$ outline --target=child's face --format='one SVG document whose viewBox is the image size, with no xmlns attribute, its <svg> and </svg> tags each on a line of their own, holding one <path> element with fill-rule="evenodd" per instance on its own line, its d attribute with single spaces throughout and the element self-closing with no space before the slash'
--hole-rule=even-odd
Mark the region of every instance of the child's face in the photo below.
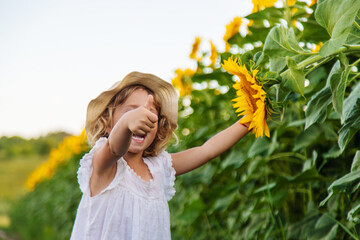
<svg viewBox="0 0 360 240">
<path fill-rule="evenodd" d="M 131 93 L 128 97 L 123 104 L 116 107 L 113 117 L 114 126 L 120 118 L 127 112 L 135 109 L 141 106 L 144 106 L 147 100 L 149 94 L 146 90 L 142 89 L 138 89 Z M 158 127 L 157 122 L 156 125 L 150 132 L 146 134 L 144 138 L 139 137 L 133 135 L 131 143 L 128 152 L 137 154 L 141 152 L 141 153 L 149 147 L 153 141 L 156 135 Z M 149 110 L 157 115 L 158 113 L 154 104 L 153 103 Z"/>
</svg>

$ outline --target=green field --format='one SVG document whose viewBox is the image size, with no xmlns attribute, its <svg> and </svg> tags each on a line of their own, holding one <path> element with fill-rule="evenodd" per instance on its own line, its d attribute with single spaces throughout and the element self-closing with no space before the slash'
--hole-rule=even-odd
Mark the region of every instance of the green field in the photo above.
<svg viewBox="0 0 360 240">
<path fill-rule="evenodd" d="M 0 160 L 0 224 L 0 228 L 6 227 L 10 224 L 7 214 L 9 210 L 11 201 L 12 201 L 22 196 L 27 191 L 25 187 L 25 182 L 29 174 L 38 166 L 44 161 L 48 158 L 48 155 L 31 155 L 33 156 L 17 157 L 12 158 L 5 160 Z"/>
</svg>

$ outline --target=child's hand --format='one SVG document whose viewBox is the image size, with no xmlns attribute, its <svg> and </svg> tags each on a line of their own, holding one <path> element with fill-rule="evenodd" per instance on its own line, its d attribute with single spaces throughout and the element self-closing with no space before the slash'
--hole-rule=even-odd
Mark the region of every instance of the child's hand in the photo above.
<svg viewBox="0 0 360 240">
<path fill-rule="evenodd" d="M 152 95 L 148 95 L 146 102 L 144 105 L 139 107 L 124 114 L 123 118 L 124 117 L 126 118 L 128 125 L 128 129 L 135 135 L 145 136 L 148 133 L 156 126 L 158 120 L 158 116 L 153 112 L 151 110 L 152 105 L 153 107 L 153 102 L 154 100 Z"/>
</svg>

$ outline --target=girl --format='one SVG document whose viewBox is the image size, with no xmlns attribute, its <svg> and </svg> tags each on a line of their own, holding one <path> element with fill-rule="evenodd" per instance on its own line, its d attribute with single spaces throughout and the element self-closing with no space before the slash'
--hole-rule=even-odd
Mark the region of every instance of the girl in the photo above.
<svg viewBox="0 0 360 240">
<path fill-rule="evenodd" d="M 247 126 L 236 123 L 214 136 L 201 146 L 189 149 L 182 152 L 170 154 L 163 150 L 177 126 L 177 93 L 171 84 L 153 75 L 136 72 L 131 72 L 122 81 L 114 84 L 111 89 L 102 93 L 90 102 L 87 109 L 86 130 L 89 142 L 94 146 L 81 160 L 78 172 L 78 181 L 83 195 L 79 205 L 72 233 L 71 239 L 102 239 L 106 240 L 119 239 L 134 239 L 138 240 L 151 239 L 157 240 L 170 239 L 170 216 L 167 202 L 175 195 L 174 183 L 175 175 L 183 174 L 199 167 L 227 150 L 248 133 Z"/>
</svg>

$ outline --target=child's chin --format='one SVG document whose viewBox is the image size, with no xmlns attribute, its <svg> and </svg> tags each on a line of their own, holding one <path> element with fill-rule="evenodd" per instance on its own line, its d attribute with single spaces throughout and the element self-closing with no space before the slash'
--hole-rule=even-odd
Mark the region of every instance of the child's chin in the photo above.
<svg viewBox="0 0 360 240">
<path fill-rule="evenodd" d="M 131 144 L 128 150 L 128 152 L 135 154 L 142 153 L 144 151 L 146 151 L 144 150 L 147 149 L 142 146 L 133 146 L 133 144 Z"/>
</svg>

